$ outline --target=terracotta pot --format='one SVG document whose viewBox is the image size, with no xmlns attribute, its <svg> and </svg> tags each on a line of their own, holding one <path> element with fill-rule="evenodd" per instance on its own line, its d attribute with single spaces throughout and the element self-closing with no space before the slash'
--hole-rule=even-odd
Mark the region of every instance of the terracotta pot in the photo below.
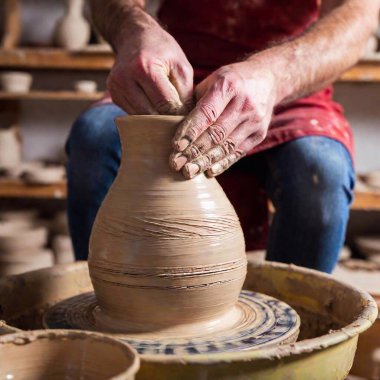
<svg viewBox="0 0 380 380">
<path fill-rule="evenodd" d="M 30 89 L 32 84 L 33 78 L 31 74 L 23 72 L 11 71 L 1 73 L 0 77 L 2 90 L 13 93 L 27 93 Z"/>
<path fill-rule="evenodd" d="M 56 41 L 58 45 L 69 50 L 80 50 L 88 44 L 90 37 L 90 25 L 82 15 L 84 2 L 83 0 L 66 0 L 67 8 L 64 17 L 58 21 L 56 29 Z"/>
<path fill-rule="evenodd" d="M 54 331 L 39 330 L 31 332 L 22 332 L 6 335 L 0 338 L 0 379 L 30 380 L 49 379 L 61 380 L 68 379 L 81 379 L 102 380 L 106 379 L 125 380 L 133 380 L 139 368 L 139 359 L 136 352 L 127 344 L 100 334 L 84 332 L 60 330 Z"/>
<path fill-rule="evenodd" d="M 19 166 L 21 162 L 21 145 L 18 137 L 16 128 L 8 128 L 6 129 L 0 129 L 0 168 L 6 168 L 4 169 L 13 168 Z"/>
<path fill-rule="evenodd" d="M 192 323 L 197 323 L 197 331 L 219 329 L 219 323 L 236 303 L 246 275 L 246 259 L 243 235 L 237 215 L 217 181 L 200 175 L 192 180 L 184 180 L 182 176 L 169 168 L 168 160 L 171 149 L 171 139 L 182 116 L 128 116 L 117 119 L 123 153 L 119 172 L 96 217 L 90 242 L 89 268 L 96 295 L 101 311 L 98 315 L 98 323 L 121 332 L 143 332 L 169 328 L 187 330 Z"/>
</svg>

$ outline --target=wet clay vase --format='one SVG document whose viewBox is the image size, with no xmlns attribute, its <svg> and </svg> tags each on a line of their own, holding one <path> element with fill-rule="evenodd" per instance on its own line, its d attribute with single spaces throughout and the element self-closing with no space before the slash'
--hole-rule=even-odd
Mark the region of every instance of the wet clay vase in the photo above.
<svg viewBox="0 0 380 380">
<path fill-rule="evenodd" d="M 96 217 L 90 242 L 89 269 L 99 307 L 96 314 L 97 323 L 113 331 L 128 332 L 151 332 L 162 331 L 181 335 L 184 331 L 191 335 L 193 327 L 198 332 L 210 332 L 234 318 L 232 314 L 246 275 L 246 260 L 244 240 L 238 217 L 217 181 L 202 174 L 191 180 L 184 180 L 182 175 L 171 170 L 168 161 L 171 150 L 171 140 L 182 117 L 178 116 L 126 116 L 116 120 L 122 144 L 122 157 L 119 172 Z"/>
<path fill-rule="evenodd" d="M 83 16 L 83 10 L 84 0 L 66 0 L 67 6 L 66 11 L 62 19 L 58 21 L 55 33 L 56 44 L 69 50 L 79 50 L 83 48 L 88 44 L 90 37 L 90 25 Z"/>
<path fill-rule="evenodd" d="M 106 380 L 133 380 L 139 368 L 139 359 L 135 350 L 127 344 L 101 334 L 85 332 L 61 330 L 52 331 L 46 330 L 37 330 L 26 332 L 20 332 L 0 337 L 0 379 L 29 380 L 65 380 L 69 379 L 76 380 Z"/>
</svg>

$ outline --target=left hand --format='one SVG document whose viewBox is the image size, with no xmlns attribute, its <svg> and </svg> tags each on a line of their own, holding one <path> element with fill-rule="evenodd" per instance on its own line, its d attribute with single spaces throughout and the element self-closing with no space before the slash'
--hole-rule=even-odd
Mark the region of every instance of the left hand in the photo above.
<svg viewBox="0 0 380 380">
<path fill-rule="evenodd" d="M 174 152 L 170 158 L 170 166 L 177 171 L 181 170 L 185 178 L 189 179 L 205 171 L 208 176 L 216 176 L 224 171 L 265 139 L 276 101 L 275 78 L 269 69 L 251 61 L 246 61 L 222 67 L 205 79 L 196 87 L 195 92 L 197 103 L 195 107 L 179 126 L 173 141 Z"/>
</svg>

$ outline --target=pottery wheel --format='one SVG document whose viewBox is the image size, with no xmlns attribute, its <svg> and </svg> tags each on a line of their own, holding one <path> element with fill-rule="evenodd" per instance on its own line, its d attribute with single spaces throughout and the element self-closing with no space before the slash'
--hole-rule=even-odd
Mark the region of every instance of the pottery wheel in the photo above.
<svg viewBox="0 0 380 380">
<path fill-rule="evenodd" d="M 130 334 L 110 333 L 106 331 L 101 331 L 120 339 L 128 341 L 140 354 L 147 355 L 179 355 L 226 352 L 248 350 L 270 345 L 276 345 L 295 341 L 298 335 L 300 323 L 299 317 L 295 310 L 285 303 L 265 295 L 249 291 L 242 291 L 237 306 L 241 316 L 232 326 L 210 334 L 197 335 L 187 338 L 168 337 L 165 333 L 157 333 L 150 335 L 144 334 L 142 338 L 138 333 Z M 89 292 L 75 296 L 55 304 L 44 316 L 44 324 L 46 328 L 65 329 L 74 329 L 98 331 L 94 314 L 97 308 L 97 301 L 93 292 Z"/>
</svg>

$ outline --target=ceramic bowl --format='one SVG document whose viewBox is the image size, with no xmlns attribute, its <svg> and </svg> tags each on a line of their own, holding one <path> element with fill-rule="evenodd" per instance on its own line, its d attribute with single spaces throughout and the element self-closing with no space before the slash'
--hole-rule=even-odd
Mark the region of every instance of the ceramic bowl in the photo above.
<svg viewBox="0 0 380 380">
<path fill-rule="evenodd" d="M 31 185 L 48 185 L 57 183 L 63 180 L 65 176 L 65 168 L 62 166 L 53 166 L 51 167 L 47 167 L 35 168 L 24 171 L 21 177 L 24 182 Z"/>
<path fill-rule="evenodd" d="M 365 256 L 369 256 L 373 255 L 380 254 L 380 236 L 378 235 L 370 235 L 366 236 L 360 236 L 355 239 L 355 243 L 357 247 L 361 254 Z"/>
<path fill-rule="evenodd" d="M 97 90 L 97 84 L 95 81 L 87 80 L 86 80 L 75 81 L 74 86 L 75 90 L 82 93 L 89 93 L 91 94 L 96 92 Z"/>
<path fill-rule="evenodd" d="M 139 368 L 139 359 L 135 350 L 125 343 L 100 334 L 71 330 L 35 330 L 37 331 L 22 332 L 6 335 L 0 338 L 0 379 L 30 380 L 49 379 L 61 380 L 70 379 L 81 379 L 102 380 L 106 379 L 123 380 L 133 380 Z"/>
<path fill-rule="evenodd" d="M 19 221 L 28 221 L 33 222 L 37 220 L 38 216 L 38 210 L 30 209 L 24 209 L 22 210 L 13 210 L 1 211 L 0 214 L 0 221 L 8 222 Z"/>
<path fill-rule="evenodd" d="M 22 251 L 33 250 L 41 248 L 46 245 L 48 236 L 48 231 L 46 227 L 35 227 L 31 228 L 27 227 L 20 228 L 16 228 L 9 226 L 0 226 L 0 252 L 13 252 Z"/>
<path fill-rule="evenodd" d="M 364 175 L 363 178 L 366 184 L 371 187 L 374 188 L 380 189 L 380 171 L 372 171 L 374 172 L 370 172 Z"/>
<path fill-rule="evenodd" d="M 31 74 L 24 72 L 8 71 L 10 72 L 4 72 L 0 74 L 0 81 L 2 89 L 5 91 L 13 93 L 25 93 L 29 92 L 32 84 L 33 78 Z"/>
<path fill-rule="evenodd" d="M 44 249 L 46 250 L 32 251 L 16 252 L 12 254 L 8 253 L 0 253 L 0 275 L 4 276 L 13 275 L 24 273 L 31 271 L 50 267 L 54 265 L 54 256 L 52 250 Z"/>
</svg>

